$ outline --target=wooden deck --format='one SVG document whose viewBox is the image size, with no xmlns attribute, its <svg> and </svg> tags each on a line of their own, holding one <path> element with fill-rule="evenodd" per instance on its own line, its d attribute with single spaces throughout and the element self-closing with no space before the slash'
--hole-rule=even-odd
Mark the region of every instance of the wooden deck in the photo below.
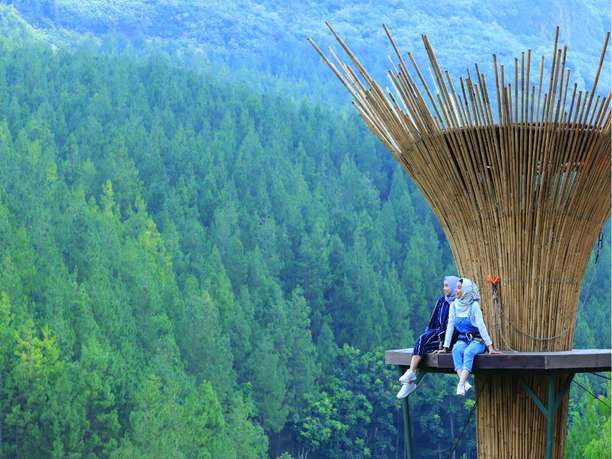
<svg viewBox="0 0 612 459">
<path fill-rule="evenodd" d="M 503 352 L 499 354 L 491 354 L 485 353 L 477 356 L 474 363 L 473 372 L 515 372 L 519 371 L 532 372 L 570 372 L 577 373 L 584 372 L 611 371 L 612 351 L 608 349 L 576 349 L 571 351 L 553 352 Z M 427 372 L 454 373 L 451 353 L 427 354 L 419 365 L 419 369 Z M 409 366 L 412 355 L 412 348 L 406 349 L 389 350 L 385 352 L 385 363 L 400 366 Z"/>
</svg>

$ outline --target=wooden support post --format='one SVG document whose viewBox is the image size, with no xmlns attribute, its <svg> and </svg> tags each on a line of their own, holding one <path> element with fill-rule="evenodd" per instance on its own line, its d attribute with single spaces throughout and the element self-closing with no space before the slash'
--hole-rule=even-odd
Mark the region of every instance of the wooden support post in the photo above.
<svg viewBox="0 0 612 459">
<path fill-rule="evenodd" d="M 548 375 L 547 394 L 547 401 L 546 406 L 542 401 L 527 383 L 521 377 L 520 381 L 521 385 L 529 397 L 546 417 L 546 442 L 545 459 L 553 459 L 553 443 L 555 415 L 569 389 L 575 373 L 570 373 L 568 378 L 562 385 L 558 394 L 555 389 L 557 376 L 553 375 Z"/>
<path fill-rule="evenodd" d="M 412 436 L 411 422 L 409 404 L 408 397 L 406 397 L 401 400 L 403 419 L 404 440 L 405 446 L 405 455 L 406 459 L 413 459 L 414 457 L 413 451 Z M 400 376 L 406 371 L 407 367 L 402 366 L 398 366 Z"/>
<path fill-rule="evenodd" d="M 414 459 L 414 455 L 412 431 L 410 412 L 408 396 L 401 400 L 403 419 L 404 435 L 406 458 L 409 459 Z M 419 371 L 415 382 L 418 385 L 425 375 L 425 372 Z M 402 366 L 398 366 L 400 376 L 406 371 L 408 367 Z"/>
<path fill-rule="evenodd" d="M 553 440 L 554 418 L 554 413 L 553 406 L 555 403 L 555 380 L 554 376 L 550 375 L 548 377 L 548 382 L 547 395 L 548 401 L 545 415 L 547 423 L 546 424 L 546 450 L 545 455 L 546 459 L 552 459 L 553 453 Z"/>
<path fill-rule="evenodd" d="M 484 459 L 513 458 L 538 459 L 547 458 L 562 459 L 565 437 L 565 428 L 567 417 L 567 395 L 561 386 L 570 372 L 556 372 L 551 382 L 549 373 L 532 373 L 521 371 L 512 378 L 507 373 L 477 374 L 477 425 L 478 457 Z M 548 399 L 549 392 L 552 396 L 552 404 Z M 548 392 L 552 381 L 553 390 Z"/>
<path fill-rule="evenodd" d="M 476 410 L 477 452 L 479 459 L 518 458 L 541 459 L 547 457 L 563 459 L 568 406 L 568 391 L 575 374 L 598 371 L 610 371 L 611 349 L 592 349 L 552 352 L 510 352 L 499 354 L 479 354 L 474 363 L 475 388 L 477 403 Z M 419 376 L 429 373 L 455 374 L 451 354 L 426 354 L 420 364 Z M 396 349 L 385 352 L 385 364 L 408 368 L 412 357 L 412 349 Z"/>
</svg>

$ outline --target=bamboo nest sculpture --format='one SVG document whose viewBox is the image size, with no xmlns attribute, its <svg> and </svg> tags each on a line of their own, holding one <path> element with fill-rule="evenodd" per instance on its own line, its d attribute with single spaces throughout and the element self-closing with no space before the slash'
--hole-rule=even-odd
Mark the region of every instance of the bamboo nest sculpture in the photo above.
<svg viewBox="0 0 612 459">
<path fill-rule="evenodd" d="M 481 286 L 485 318 L 495 343 L 499 348 L 526 351 L 565 350 L 571 348 L 580 289 L 593 246 L 603 225 L 610 216 L 610 126 L 610 96 L 596 95 L 610 34 L 607 33 L 591 91 L 579 90 L 566 65 L 567 47 L 559 47 L 557 26 L 549 72 L 545 74 L 545 58 L 541 58 L 536 69 L 532 62 L 532 51 L 522 52 L 510 68 L 500 64 L 493 53 L 494 90 L 477 64 L 456 82 L 440 67 L 427 36 L 421 36 L 433 76 L 429 82 L 411 53 L 403 57 L 388 28 L 383 27 L 398 61 L 388 73 L 391 90 L 382 89 L 339 35 L 326 23 L 353 65 L 343 62 L 331 48 L 329 59 L 313 40 L 308 40 L 350 93 L 360 116 L 411 176 L 430 204 L 445 232 L 461 276 L 474 278 Z M 494 308 L 490 291 L 484 284 L 488 275 L 501 276 L 500 300 Z"/>
</svg>

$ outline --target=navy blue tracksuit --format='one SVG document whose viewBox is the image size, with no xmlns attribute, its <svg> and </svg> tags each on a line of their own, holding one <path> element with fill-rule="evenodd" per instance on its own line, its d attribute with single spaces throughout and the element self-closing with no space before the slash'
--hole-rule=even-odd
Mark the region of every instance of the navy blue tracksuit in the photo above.
<svg viewBox="0 0 612 459">
<path fill-rule="evenodd" d="M 413 350 L 413 355 L 424 355 L 425 353 L 432 352 L 438 349 L 443 341 L 447 325 L 450 305 L 446 300 L 444 296 L 443 296 L 438 299 L 429 323 L 423 334 L 415 342 Z"/>
</svg>

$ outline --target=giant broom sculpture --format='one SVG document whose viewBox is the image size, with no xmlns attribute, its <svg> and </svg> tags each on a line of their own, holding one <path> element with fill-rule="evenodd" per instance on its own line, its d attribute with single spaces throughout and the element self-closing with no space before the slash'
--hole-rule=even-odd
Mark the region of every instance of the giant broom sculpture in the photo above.
<svg viewBox="0 0 612 459">
<path fill-rule="evenodd" d="M 609 217 L 611 204 L 610 96 L 595 95 L 609 39 L 607 33 L 591 91 L 582 91 L 570 82 L 570 70 L 566 68 L 567 47 L 559 48 L 556 30 L 550 71 L 545 76 L 543 56 L 535 69 L 530 49 L 515 60 L 511 70 L 499 64 L 493 54 L 494 91 L 477 65 L 456 83 L 440 68 L 427 36 L 422 37 L 434 78 L 430 85 L 410 52 L 403 58 L 387 26 L 383 26 L 399 63 L 388 74 L 393 92 L 381 88 L 335 31 L 327 24 L 354 66 L 347 65 L 330 49 L 330 60 L 310 38 L 310 42 L 350 93 L 362 119 L 413 178 L 441 223 L 460 273 L 484 286 L 488 274 L 502 277 L 501 301 L 492 302 L 491 292 L 483 288 L 483 310 L 494 341 L 500 349 L 527 351 L 557 351 L 571 349 L 580 289 L 596 237 Z M 492 375 L 477 376 L 477 428 L 479 457 L 492 459 L 543 457 L 545 449 L 545 421 L 529 398 L 518 388 L 516 379 Z M 567 411 L 567 394 L 555 419 L 553 457 L 562 457 Z M 544 400 L 547 392 L 545 375 L 531 374 L 527 383 Z M 557 389 L 565 382 L 558 378 Z"/>
</svg>

